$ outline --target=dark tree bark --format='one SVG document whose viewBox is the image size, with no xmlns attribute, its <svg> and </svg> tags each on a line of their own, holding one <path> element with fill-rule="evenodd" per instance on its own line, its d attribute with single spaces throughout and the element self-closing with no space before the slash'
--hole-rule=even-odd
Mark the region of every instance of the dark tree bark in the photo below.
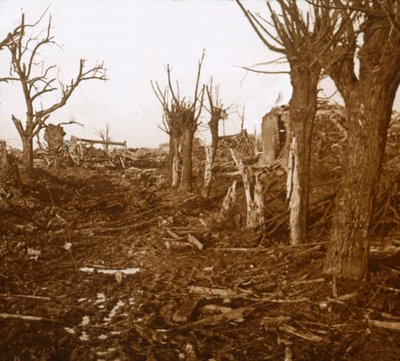
<svg viewBox="0 0 400 361">
<path fill-rule="evenodd" d="M 34 174 L 33 157 L 33 139 L 30 137 L 25 137 L 22 139 L 23 151 L 22 153 L 23 155 L 22 159 L 23 169 L 25 173 L 28 178 L 32 178 Z"/>
<path fill-rule="evenodd" d="M 297 181 L 290 191 L 298 194 L 292 194 L 294 203 L 290 218 L 291 240 L 292 245 L 306 242 L 308 218 L 309 192 L 310 178 L 311 144 L 311 140 L 315 116 L 317 109 L 317 87 L 319 80 L 320 68 L 317 64 L 312 68 L 302 65 L 293 64 L 291 67 L 291 80 L 293 87 L 293 91 L 290 103 L 290 122 L 292 130 L 292 135 L 296 138 L 295 159 L 295 168 Z"/>
<path fill-rule="evenodd" d="M 190 126 L 186 126 L 183 130 L 182 139 L 182 176 L 180 188 L 181 189 L 189 192 L 192 191 L 192 157 L 193 141 L 194 133 Z"/>
<path fill-rule="evenodd" d="M 228 117 L 227 110 L 223 106 L 219 98 L 219 88 L 220 87 L 216 86 L 213 93 L 212 80 L 211 85 L 206 87 L 207 94 L 209 101 L 210 112 L 211 118 L 208 123 L 211 135 L 211 146 L 209 147 L 205 146 L 206 154 L 204 179 L 203 186 L 201 191 L 201 195 L 203 199 L 208 199 L 210 195 L 213 175 L 213 167 L 218 147 L 219 139 L 219 121 L 224 120 Z"/>
<path fill-rule="evenodd" d="M 357 78 L 351 65 L 352 59 L 345 57 L 331 63 L 327 70 L 328 74 L 333 78 L 345 101 L 348 121 L 348 134 L 342 181 L 336 201 L 331 237 L 326 260 L 325 271 L 329 274 L 344 278 L 361 279 L 367 277 L 371 221 L 377 187 L 380 177 L 388 129 L 396 92 L 400 83 L 400 32 L 396 31 L 377 3 L 373 2 L 370 9 L 364 14 L 365 19 L 361 26 L 364 36 L 364 42 L 359 53 L 360 65 L 359 77 Z M 355 41 L 352 39 L 345 54 L 355 54 Z M 349 38 L 354 37 L 354 29 L 349 29 Z M 391 9 L 399 14 L 400 9 L 394 7 Z"/>
<path fill-rule="evenodd" d="M 346 278 L 361 279 L 366 277 L 368 268 L 369 242 L 369 236 L 371 225 L 371 219 L 374 206 L 375 194 L 380 177 L 388 129 L 391 117 L 394 99 L 399 82 L 394 74 L 391 84 L 376 77 L 357 86 L 347 103 L 348 133 L 346 157 L 343 166 L 343 176 L 342 183 L 337 196 L 330 243 L 327 256 L 325 269 L 327 273 Z"/>
<path fill-rule="evenodd" d="M 210 129 L 212 139 L 211 140 L 211 147 L 208 148 L 209 155 L 206 151 L 206 161 L 205 159 L 206 164 L 203 187 L 202 186 L 201 194 L 202 198 L 208 199 L 210 195 L 211 189 L 212 180 L 213 172 L 213 166 L 215 159 L 218 146 L 219 120 L 221 119 L 212 116 L 208 124 Z"/>
<path fill-rule="evenodd" d="M 168 163 L 168 172 L 167 170 L 168 181 L 171 185 L 174 188 L 179 186 L 180 179 L 180 173 L 179 169 L 181 166 L 181 156 L 180 152 L 181 142 L 181 130 L 175 127 L 171 127 L 169 134 L 170 134 L 169 144 Z"/>
</svg>

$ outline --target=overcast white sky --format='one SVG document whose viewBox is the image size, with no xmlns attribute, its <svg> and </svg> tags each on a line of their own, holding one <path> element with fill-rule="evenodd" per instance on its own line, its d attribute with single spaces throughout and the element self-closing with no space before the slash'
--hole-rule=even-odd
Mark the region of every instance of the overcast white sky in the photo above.
<svg viewBox="0 0 400 361">
<path fill-rule="evenodd" d="M 89 65 L 102 60 L 108 70 L 109 82 L 92 81 L 82 83 L 80 87 L 72 96 L 65 107 L 55 112 L 49 121 L 55 123 L 68 121 L 72 116 L 79 122 L 84 123 L 84 129 L 76 125 L 66 127 L 68 139 L 71 134 L 83 137 L 95 138 L 95 130 L 110 125 L 111 135 L 114 140 L 127 140 L 129 147 L 155 146 L 167 140 L 167 136 L 156 126 L 161 124 L 161 107 L 150 86 L 150 80 L 157 80 L 162 86 L 166 84 L 165 65 L 171 63 L 174 78 L 179 81 L 182 95 L 192 96 L 198 60 L 204 48 L 206 53 L 202 75 L 202 82 L 208 82 L 211 76 L 220 86 L 220 94 L 224 104 L 230 106 L 230 116 L 226 124 L 227 133 L 238 132 L 241 123 L 236 110 L 241 110 L 245 104 L 246 127 L 252 131 L 256 125 L 259 129 L 261 118 L 275 103 L 279 95 L 279 104 L 287 103 L 290 99 L 291 89 L 288 75 L 266 75 L 247 72 L 240 67 L 275 59 L 277 55 L 268 51 L 255 34 L 235 2 L 226 0 L 174 0 L 0 0 L 0 39 L 19 23 L 21 11 L 25 12 L 28 21 L 36 20 L 49 5 L 48 13 L 52 15 L 53 31 L 56 40 L 63 48 L 53 47 L 42 53 L 47 65 L 56 64 L 60 67 L 58 77 L 67 80 L 76 74 L 80 58 L 87 59 Z M 19 85 L 0 83 L 0 137 L 17 146 L 19 137 L 11 120 L 11 114 L 23 118 L 25 110 Z M 0 55 L 0 76 L 7 76 L 9 69 L 8 54 L 3 51 Z M 266 14 L 265 1 L 245 1 L 245 7 Z M 204 122 L 207 122 L 207 114 L 204 110 Z M 279 70 L 276 65 L 269 70 Z"/>
</svg>

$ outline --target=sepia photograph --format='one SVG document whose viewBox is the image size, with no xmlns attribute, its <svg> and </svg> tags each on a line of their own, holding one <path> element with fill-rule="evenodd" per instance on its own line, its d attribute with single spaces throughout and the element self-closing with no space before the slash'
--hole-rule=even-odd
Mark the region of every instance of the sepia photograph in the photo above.
<svg viewBox="0 0 400 361">
<path fill-rule="evenodd" d="M 0 0 L 0 361 L 400 361 L 400 90 L 400 0 Z"/>
</svg>

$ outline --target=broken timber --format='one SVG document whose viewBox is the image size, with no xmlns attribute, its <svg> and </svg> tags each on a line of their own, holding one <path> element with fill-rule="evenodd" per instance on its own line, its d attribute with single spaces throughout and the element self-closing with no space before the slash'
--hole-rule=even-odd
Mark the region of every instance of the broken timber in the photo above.
<svg viewBox="0 0 400 361">
<path fill-rule="evenodd" d="M 84 138 L 79 138 L 71 135 L 70 146 L 70 153 L 71 157 L 75 163 L 79 165 L 80 160 L 84 159 L 84 151 L 83 151 L 85 143 L 90 144 L 98 144 L 106 146 L 112 145 L 115 146 L 119 146 L 123 147 L 122 158 L 124 162 L 127 149 L 127 142 L 125 141 L 121 142 L 101 140 L 96 140 Z"/>
</svg>

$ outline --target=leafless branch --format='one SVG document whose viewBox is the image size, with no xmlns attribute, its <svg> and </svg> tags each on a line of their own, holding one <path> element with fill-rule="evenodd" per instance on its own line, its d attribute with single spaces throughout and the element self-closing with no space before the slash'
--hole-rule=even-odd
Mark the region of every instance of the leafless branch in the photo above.
<svg viewBox="0 0 400 361">
<path fill-rule="evenodd" d="M 239 68 L 241 68 L 248 71 L 257 73 L 270 74 L 290 74 L 290 72 L 288 71 L 268 71 L 253 69 L 249 67 L 248 67 L 243 66 Z"/>
<path fill-rule="evenodd" d="M 13 116 L 12 119 L 21 137 L 32 138 L 38 134 L 45 124 L 46 121 L 54 111 L 64 106 L 71 95 L 81 82 L 88 80 L 108 80 L 106 74 L 106 69 L 102 62 L 90 68 L 86 68 L 86 61 L 81 59 L 79 63 L 78 75 L 67 84 L 59 83 L 59 88 L 54 85 L 56 77 L 49 77 L 50 72 L 56 68 L 56 65 L 43 67 L 41 74 L 36 76 L 32 76 L 33 69 L 44 62 L 38 62 L 39 51 L 43 48 L 51 44 L 56 44 L 51 33 L 51 15 L 44 30 L 35 35 L 27 36 L 26 31 L 27 27 L 35 27 L 43 20 L 46 10 L 34 24 L 25 24 L 25 14 L 21 15 L 20 24 L 0 43 L 0 47 L 4 47 L 8 49 L 11 55 L 11 73 L 9 77 L 0 78 L 3 82 L 8 80 L 19 81 L 21 84 L 26 106 L 26 116 L 27 114 L 25 128 L 20 120 Z M 37 110 L 34 102 L 47 94 L 58 90 L 60 91 L 60 100 L 47 108 Z"/>
<path fill-rule="evenodd" d="M 254 30 L 260 39 L 269 49 L 274 51 L 277 52 L 285 54 L 285 50 L 282 48 L 276 46 L 269 42 L 261 32 L 258 27 L 259 23 L 252 14 L 251 12 L 247 11 L 239 0 L 236 0 L 236 1 L 243 13 L 246 17 Z"/>
<path fill-rule="evenodd" d="M 57 124 L 60 125 L 80 125 L 82 128 L 84 125 L 82 123 L 78 122 L 72 117 L 68 122 L 61 122 Z"/>
</svg>

